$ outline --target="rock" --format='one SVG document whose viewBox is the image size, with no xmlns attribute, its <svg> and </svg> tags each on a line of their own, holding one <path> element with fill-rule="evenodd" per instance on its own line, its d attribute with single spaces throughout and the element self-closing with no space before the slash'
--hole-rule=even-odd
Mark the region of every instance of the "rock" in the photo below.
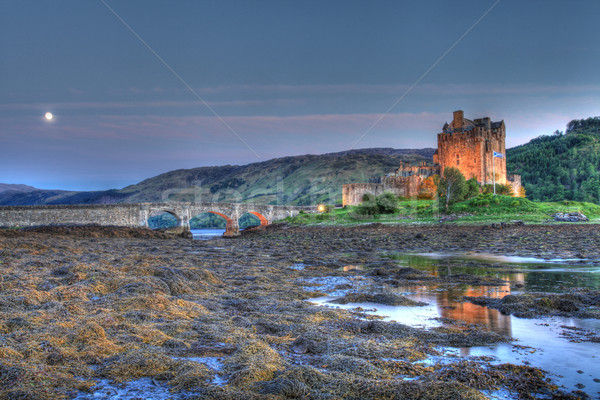
<svg viewBox="0 0 600 400">
<path fill-rule="evenodd" d="M 585 216 L 585 215 L 580 212 L 573 212 L 569 213 L 557 213 L 553 216 L 555 221 L 570 222 L 586 222 L 590 220 Z"/>
</svg>

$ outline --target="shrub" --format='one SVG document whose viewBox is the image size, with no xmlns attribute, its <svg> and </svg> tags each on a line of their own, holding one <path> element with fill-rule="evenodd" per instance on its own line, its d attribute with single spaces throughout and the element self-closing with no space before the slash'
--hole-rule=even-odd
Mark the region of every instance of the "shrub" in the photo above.
<svg viewBox="0 0 600 400">
<path fill-rule="evenodd" d="M 471 200 L 471 205 L 477 206 L 480 207 L 485 207 L 489 206 L 493 196 L 492 195 L 491 193 L 480 193 L 477 197 Z"/>
<path fill-rule="evenodd" d="M 399 209 L 399 202 L 397 197 L 394 193 L 390 192 L 385 192 L 376 198 L 376 203 L 380 213 L 387 214 L 396 213 Z"/>
<path fill-rule="evenodd" d="M 375 201 L 376 198 L 375 195 L 374 195 L 370 193 L 364 193 L 362 197 L 362 202 L 371 202 Z"/>
<path fill-rule="evenodd" d="M 361 215 L 375 215 L 379 214 L 379 208 L 376 203 L 376 202 L 372 201 L 374 202 L 365 202 L 360 204 L 356 209 L 356 214 Z"/>
<path fill-rule="evenodd" d="M 473 198 L 479 195 L 481 191 L 480 185 L 479 184 L 476 179 L 477 178 L 472 178 L 466 181 L 467 190 L 465 195 L 465 199 L 468 199 Z"/>
<path fill-rule="evenodd" d="M 513 196 L 515 195 L 511 186 L 507 184 L 496 184 L 496 194 L 502 195 Z M 484 193 L 493 193 L 494 191 L 494 185 L 492 184 L 487 184 L 483 186 L 482 191 Z"/>
</svg>

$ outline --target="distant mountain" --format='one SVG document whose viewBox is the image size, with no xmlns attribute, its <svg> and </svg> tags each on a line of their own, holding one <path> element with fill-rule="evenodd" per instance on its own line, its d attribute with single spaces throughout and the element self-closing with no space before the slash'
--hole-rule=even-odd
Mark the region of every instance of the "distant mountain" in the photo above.
<svg viewBox="0 0 600 400">
<path fill-rule="evenodd" d="M 0 183 L 0 193 L 7 191 L 20 192 L 28 192 L 36 190 L 40 190 L 36 188 L 31 186 L 20 184 L 10 184 Z"/>
<path fill-rule="evenodd" d="M 522 175 L 522 183 L 526 190 L 526 196 L 532 200 L 550 201 L 573 200 L 600 203 L 600 117 L 571 121 L 567 126 L 566 134 L 557 130 L 551 135 L 538 137 L 523 145 L 507 150 L 507 167 L 508 173 L 514 173 Z"/>
<path fill-rule="evenodd" d="M 323 155 L 329 155 L 340 156 L 352 154 L 365 154 L 378 155 L 401 156 L 410 156 L 419 155 L 427 159 L 431 159 L 433 154 L 436 150 L 435 148 L 413 149 L 404 149 L 382 148 L 365 148 L 361 149 L 355 149 L 332 153 L 327 153 Z"/>
<path fill-rule="evenodd" d="M 172 200 L 181 201 L 203 201 L 248 202 L 267 204 L 277 204 L 304 205 L 325 202 L 341 202 L 341 188 L 344 183 L 367 182 L 369 178 L 397 168 L 401 161 L 417 162 L 422 161 L 431 161 L 434 149 L 423 149 L 409 150 L 385 148 L 360 149 L 320 155 L 289 156 L 241 166 L 231 165 L 174 170 L 145 180 L 137 184 L 118 190 L 87 192 L 53 191 L 42 190 L 20 193 L 7 192 L 0 194 L 0 205 L 79 204 L 151 202 Z"/>
</svg>

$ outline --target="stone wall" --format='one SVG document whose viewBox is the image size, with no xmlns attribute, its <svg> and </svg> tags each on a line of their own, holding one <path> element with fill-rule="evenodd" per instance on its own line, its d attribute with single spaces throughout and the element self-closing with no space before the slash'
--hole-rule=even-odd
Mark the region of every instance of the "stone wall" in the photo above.
<svg viewBox="0 0 600 400">
<path fill-rule="evenodd" d="M 394 176 L 388 177 L 380 177 L 378 182 L 370 183 L 362 183 L 346 184 L 342 186 L 343 206 L 350 205 L 357 205 L 363 202 L 362 198 L 364 194 L 371 194 L 377 196 L 385 192 L 392 192 L 398 196 L 409 197 L 416 197 L 418 193 L 423 180 L 420 176 L 416 175 L 405 177 Z"/>
<path fill-rule="evenodd" d="M 136 227 L 140 226 L 140 204 L 111 204 L 109 205 L 54 205 L 32 206 L 8 206 L 0 207 L 0 227 L 23 227 L 57 225 L 86 225 L 117 226 Z"/>
<path fill-rule="evenodd" d="M 203 203 L 171 202 L 167 203 L 110 204 L 106 205 L 54 205 L 32 206 L 0 206 L 0 227 L 22 227 L 64 225 L 93 225 L 108 226 L 141 227 L 147 226 L 147 221 L 149 217 L 158 213 L 169 212 L 177 218 L 179 227 L 185 230 L 189 230 L 189 222 L 191 218 L 202 213 L 211 212 L 222 216 L 227 222 L 227 232 L 233 235 L 239 234 L 238 220 L 244 213 L 251 213 L 257 216 L 263 225 L 267 225 L 274 221 L 298 214 L 300 211 L 311 212 L 316 212 L 316 207 L 305 207 L 262 205 L 239 203 Z"/>
<path fill-rule="evenodd" d="M 344 184 L 342 188 L 342 194 L 343 198 L 342 200 L 343 206 L 352 205 L 357 205 L 362 203 L 362 199 L 364 194 L 372 194 L 377 196 L 383 192 L 383 184 L 375 183 L 354 183 L 352 184 Z"/>
</svg>

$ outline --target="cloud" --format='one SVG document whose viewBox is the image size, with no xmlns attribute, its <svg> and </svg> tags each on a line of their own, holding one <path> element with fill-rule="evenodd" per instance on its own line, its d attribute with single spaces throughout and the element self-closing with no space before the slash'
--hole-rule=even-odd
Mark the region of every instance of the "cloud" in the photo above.
<svg viewBox="0 0 600 400">
<path fill-rule="evenodd" d="M 196 89 L 199 94 L 207 94 L 247 93 L 264 94 L 286 94 L 290 95 L 307 94 L 335 95 L 340 94 L 395 94 L 399 96 L 407 90 L 411 85 L 407 84 L 314 84 L 312 85 L 234 85 L 211 87 L 204 87 Z M 600 92 L 600 85 L 543 85 L 521 84 L 481 84 L 454 83 L 450 84 L 421 84 L 414 88 L 413 92 L 417 94 L 458 95 L 483 95 L 514 94 L 536 94 Z"/>
<path fill-rule="evenodd" d="M 367 108 L 382 101 L 391 103 L 408 89 L 410 85 L 398 84 L 325 84 L 321 85 L 237 85 L 200 88 L 196 91 L 208 104 L 226 114 L 230 113 L 233 108 L 237 111 L 247 109 L 253 113 L 267 114 L 276 112 L 278 108 L 298 106 L 295 113 L 302 113 L 301 106 L 319 105 L 326 104 L 323 114 L 328 114 L 333 107 L 350 112 L 356 111 L 357 105 Z M 597 103 L 600 85 L 539 85 L 507 84 L 456 84 L 425 84 L 417 86 L 411 93 L 411 99 L 429 99 L 424 102 L 456 99 L 457 103 L 479 98 L 493 100 L 501 96 L 516 96 L 515 100 L 522 101 L 527 98 L 543 96 L 554 98 L 584 97 L 593 93 Z M 55 102 L 51 104 L 57 111 L 64 112 L 71 110 L 86 110 L 102 112 L 112 110 L 118 111 L 148 109 L 147 115 L 160 109 L 166 112 L 189 112 L 195 109 L 206 112 L 203 104 L 181 89 L 168 89 L 160 87 L 153 87 L 148 89 L 130 88 L 126 92 L 116 95 L 121 100 L 97 101 L 76 101 Z M 28 110 L 37 112 L 49 104 L 34 103 L 10 103 L 0 104 L 0 111 L 10 111 Z M 141 94 L 155 96 L 185 96 L 185 100 L 156 99 L 150 100 L 130 99 Z M 84 93 L 76 89 L 67 89 L 72 93 L 79 96 Z M 328 96 L 333 96 L 336 100 L 328 100 Z"/>
</svg>

